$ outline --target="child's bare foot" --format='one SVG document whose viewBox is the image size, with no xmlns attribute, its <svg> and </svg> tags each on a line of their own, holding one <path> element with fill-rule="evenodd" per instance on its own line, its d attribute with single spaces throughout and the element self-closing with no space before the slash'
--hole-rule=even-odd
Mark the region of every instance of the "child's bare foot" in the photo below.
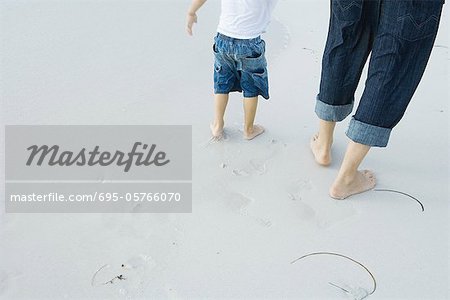
<svg viewBox="0 0 450 300">
<path fill-rule="evenodd" d="M 247 140 L 251 140 L 258 136 L 262 134 L 265 130 L 261 125 L 253 125 L 253 126 L 251 129 L 247 130 L 244 131 L 244 138 Z"/>
<path fill-rule="evenodd" d="M 323 141 L 319 139 L 319 135 L 315 134 L 311 139 L 310 143 L 310 147 L 315 158 L 315 160 L 319 165 L 326 166 L 330 165 L 331 161 L 331 143 L 327 141 Z"/>
<path fill-rule="evenodd" d="M 222 138 L 223 136 L 223 131 L 224 133 L 223 127 L 224 129 L 224 123 L 222 122 L 215 122 L 211 124 L 210 123 L 210 127 L 213 138 L 218 139 Z"/>
<path fill-rule="evenodd" d="M 349 177 L 350 176 L 340 178 L 338 177 L 331 187 L 329 192 L 331 197 L 335 199 L 342 200 L 350 196 L 361 193 L 365 192 L 374 188 L 376 184 L 376 180 L 375 176 L 373 172 L 368 170 L 364 170 L 362 171 L 357 171 L 353 176 Z"/>
</svg>

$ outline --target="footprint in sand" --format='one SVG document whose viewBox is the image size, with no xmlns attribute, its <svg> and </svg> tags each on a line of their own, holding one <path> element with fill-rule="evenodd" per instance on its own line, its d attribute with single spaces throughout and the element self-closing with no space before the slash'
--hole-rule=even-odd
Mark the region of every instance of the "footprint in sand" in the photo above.
<svg viewBox="0 0 450 300">
<path fill-rule="evenodd" d="M 252 215 L 248 209 L 250 205 L 254 202 L 254 200 L 240 193 L 229 193 L 226 198 L 226 203 L 232 212 L 252 219 L 256 221 L 260 225 L 264 227 L 271 227 L 272 223 L 269 219 Z"/>
<path fill-rule="evenodd" d="M 296 205 L 295 212 L 299 219 L 305 221 L 313 219 L 316 217 L 316 212 L 312 207 L 308 205 L 303 202 L 300 201 L 296 203 Z"/>
<path fill-rule="evenodd" d="M 266 164 L 264 160 L 260 160 L 254 159 L 248 162 L 248 165 L 241 169 L 234 169 L 232 170 L 232 174 L 236 176 L 243 176 L 245 177 L 253 175 L 262 175 L 266 173 Z"/>
<path fill-rule="evenodd" d="M 302 201 L 302 197 L 305 191 L 309 191 L 313 189 L 313 186 L 310 180 L 297 180 L 290 185 L 286 190 L 289 199 L 295 202 L 295 207 L 296 205 L 295 212 L 301 220 L 309 220 L 315 217 L 316 213 L 313 208 Z"/>
<path fill-rule="evenodd" d="M 285 144 L 280 143 L 273 138 L 269 140 L 267 147 L 266 147 L 268 151 L 265 151 L 263 156 L 259 158 L 255 158 L 251 159 L 242 167 L 233 169 L 232 174 L 236 176 L 242 176 L 263 175 L 267 173 L 267 165 L 268 161 L 275 157 L 285 146 Z"/>
<path fill-rule="evenodd" d="M 246 216 L 248 213 L 248 207 L 253 201 L 252 199 L 245 196 L 239 193 L 230 193 L 227 198 L 226 202 L 227 206 L 231 209 L 232 212 L 240 214 Z"/>
<path fill-rule="evenodd" d="M 295 201 L 298 200 L 302 200 L 302 195 L 305 191 L 309 191 L 313 189 L 313 186 L 311 180 L 307 179 L 308 180 L 297 180 L 288 186 L 287 191 L 287 193 L 290 199 Z"/>
<path fill-rule="evenodd" d="M 272 222 L 269 219 L 263 218 L 254 217 L 255 221 L 260 225 L 264 227 L 270 227 L 272 226 Z"/>
</svg>

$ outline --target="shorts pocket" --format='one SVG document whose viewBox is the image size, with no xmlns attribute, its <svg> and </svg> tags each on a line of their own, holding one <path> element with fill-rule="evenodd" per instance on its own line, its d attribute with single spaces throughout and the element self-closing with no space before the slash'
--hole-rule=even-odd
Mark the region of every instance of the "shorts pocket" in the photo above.
<svg viewBox="0 0 450 300">
<path fill-rule="evenodd" d="M 214 66 L 214 75 L 217 79 L 219 81 L 223 83 L 227 83 L 231 78 L 233 74 L 228 70 L 221 65 L 217 63 L 215 63 Z"/>
<path fill-rule="evenodd" d="M 234 74 L 231 69 L 223 65 L 220 61 L 216 60 L 214 64 L 214 87 L 216 92 L 223 93 L 227 93 L 231 90 L 235 80 L 234 79 Z"/>
<path fill-rule="evenodd" d="M 348 22 L 356 22 L 360 20 L 362 14 L 363 4 L 363 0 L 332 0 L 332 10 L 333 14 L 338 20 Z"/>
<path fill-rule="evenodd" d="M 399 15 L 397 18 L 395 26 L 395 32 L 398 37 L 405 40 L 412 41 L 433 37 L 437 34 L 443 4 L 443 0 L 430 0 L 426 1 L 420 0 L 411 0 L 409 1 L 398 1 L 399 8 L 398 6 Z"/>
<path fill-rule="evenodd" d="M 242 59 L 242 70 L 249 73 L 263 73 L 267 66 L 267 64 L 264 53 L 255 53 L 254 55 L 250 55 Z"/>
<path fill-rule="evenodd" d="M 266 99 L 269 99 L 268 86 L 268 79 L 267 70 L 263 68 L 262 72 L 254 73 L 251 75 L 254 82 L 255 87 L 258 89 L 258 93 Z"/>
</svg>

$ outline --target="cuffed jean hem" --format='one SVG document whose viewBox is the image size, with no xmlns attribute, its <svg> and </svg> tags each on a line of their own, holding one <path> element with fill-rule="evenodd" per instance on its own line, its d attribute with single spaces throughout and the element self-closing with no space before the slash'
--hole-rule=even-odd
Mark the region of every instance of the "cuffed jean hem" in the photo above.
<svg viewBox="0 0 450 300">
<path fill-rule="evenodd" d="M 317 115 L 321 120 L 333 122 L 339 122 L 343 120 L 352 112 L 353 108 L 353 102 L 352 104 L 340 105 L 339 106 L 327 104 L 328 103 L 323 102 L 317 98 L 315 109 L 315 111 Z"/>
<path fill-rule="evenodd" d="M 355 142 L 358 143 L 373 147 L 385 147 L 387 146 L 392 129 L 372 125 L 358 121 L 353 117 L 350 122 L 349 127 L 346 133 L 349 138 Z"/>
</svg>

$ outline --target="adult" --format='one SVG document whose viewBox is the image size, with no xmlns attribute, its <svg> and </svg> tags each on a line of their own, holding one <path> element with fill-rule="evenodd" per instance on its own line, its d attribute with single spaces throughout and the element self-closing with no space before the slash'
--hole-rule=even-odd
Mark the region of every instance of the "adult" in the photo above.
<svg viewBox="0 0 450 300">
<path fill-rule="evenodd" d="M 322 165 L 329 165 L 331 161 L 331 149 L 336 122 L 342 121 L 352 112 L 355 92 L 365 64 L 370 54 L 369 69 L 364 91 L 355 114 L 352 118 L 346 133 L 350 140 L 338 174 L 329 191 L 331 198 L 344 199 L 352 195 L 372 189 L 376 183 L 374 173 L 368 170 L 358 171 L 359 166 L 371 147 L 386 147 L 392 130 L 402 118 L 411 99 L 422 77 L 429 59 L 438 29 L 444 0 L 331 0 L 331 15 L 328 36 L 323 56 L 320 89 L 317 99 L 315 111 L 320 120 L 318 133 L 311 139 L 311 148 L 317 162 Z"/>
</svg>

